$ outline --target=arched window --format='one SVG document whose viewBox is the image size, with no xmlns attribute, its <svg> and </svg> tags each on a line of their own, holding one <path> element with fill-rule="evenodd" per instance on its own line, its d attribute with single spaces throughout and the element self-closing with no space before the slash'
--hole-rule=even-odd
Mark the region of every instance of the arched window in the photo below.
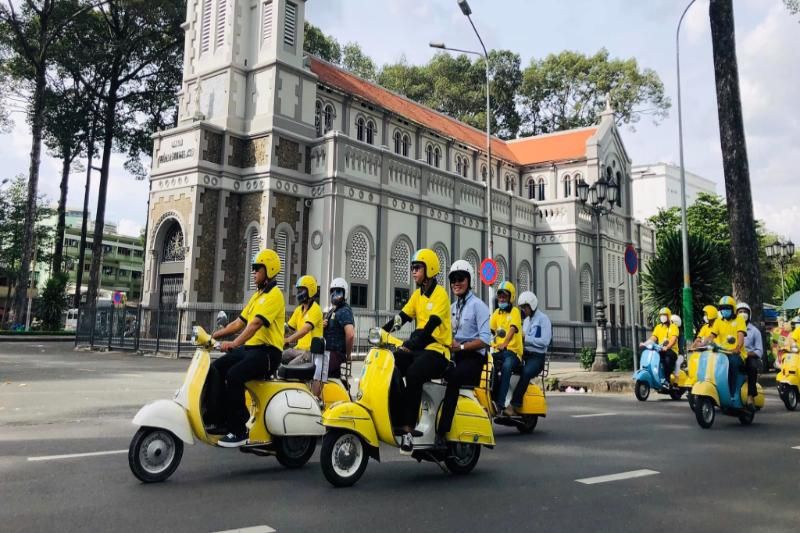
<svg viewBox="0 0 800 533">
<path fill-rule="evenodd" d="M 544 178 L 539 178 L 538 183 L 538 199 L 543 202 L 546 198 L 546 188 Z"/>
<path fill-rule="evenodd" d="M 502 282 L 507 280 L 508 271 L 506 259 L 501 255 L 496 255 L 495 259 L 498 268 L 498 272 L 496 281 L 494 285 L 495 291 Z"/>
<path fill-rule="evenodd" d="M 531 283 L 531 269 L 530 265 L 527 261 L 523 261 L 519 264 L 518 271 L 518 294 L 524 291 L 532 290 Z"/>
<path fill-rule="evenodd" d="M 402 138 L 402 154 L 405 158 L 409 156 L 410 146 L 410 138 L 408 134 L 404 134 Z"/>
<path fill-rule="evenodd" d="M 402 153 L 402 133 L 398 130 L 397 129 L 394 133 L 393 137 L 394 141 L 394 152 L 399 155 Z"/>
<path fill-rule="evenodd" d="M 536 198 L 536 187 L 535 182 L 533 178 L 529 178 L 526 185 L 528 199 L 533 200 L 537 199 Z"/>
<path fill-rule="evenodd" d="M 574 184 L 574 193 L 575 197 L 578 197 L 578 184 L 580 184 L 583 180 L 581 174 L 577 173 L 576 173 L 573 178 Z"/>
<path fill-rule="evenodd" d="M 487 168 L 485 164 L 481 166 L 481 175 L 482 181 L 486 182 L 487 176 Z"/>
<path fill-rule="evenodd" d="M 456 156 L 455 160 L 456 162 L 456 173 L 460 175 L 462 175 L 462 165 L 463 167 L 462 159 L 460 156 Z"/>
<path fill-rule="evenodd" d="M 480 274 L 478 269 L 480 264 L 480 257 L 477 252 L 473 249 L 468 249 L 464 255 L 464 259 L 468 262 L 473 269 L 476 279 L 471 280 L 471 284 L 473 289 L 479 290 L 480 284 L 479 278 Z"/>
<path fill-rule="evenodd" d="M 396 239 L 392 249 L 391 257 L 392 271 L 392 282 L 394 302 L 393 308 L 397 310 L 401 309 L 410 296 L 411 277 L 409 268 L 411 255 L 411 241 L 405 235 L 401 235 Z"/>
<path fill-rule="evenodd" d="M 516 188 L 516 186 L 514 178 L 509 174 L 508 173 L 505 177 L 505 190 L 513 192 Z"/>
<path fill-rule="evenodd" d="M 276 232 L 275 241 L 275 250 L 279 257 L 281 262 L 281 269 L 276 279 L 277 285 L 285 294 L 288 289 L 289 281 L 291 277 L 290 248 L 290 237 L 287 230 L 282 229 Z"/>
<path fill-rule="evenodd" d="M 448 285 L 446 283 L 446 272 L 448 272 L 450 266 L 447 252 L 445 246 L 441 242 L 432 247 L 439 260 L 440 266 L 440 272 L 436 277 L 437 283 L 447 290 Z"/>
<path fill-rule="evenodd" d="M 162 263 L 184 261 L 185 257 L 184 235 L 180 225 L 176 220 L 169 229 L 165 236 L 162 253 Z"/>
<path fill-rule="evenodd" d="M 324 109 L 324 132 L 327 133 L 333 129 L 333 124 L 335 116 L 335 107 L 331 104 L 327 104 Z"/>
<path fill-rule="evenodd" d="M 365 139 L 365 121 L 363 117 L 359 117 L 356 122 L 357 136 L 357 140 L 363 142 Z"/>
<path fill-rule="evenodd" d="M 318 137 L 323 135 L 322 124 L 322 102 L 317 99 L 315 107 L 315 127 L 316 133 Z"/>
<path fill-rule="evenodd" d="M 252 226 L 247 234 L 247 242 L 248 258 L 249 260 L 246 265 L 245 272 L 245 279 L 247 279 L 247 290 L 253 291 L 257 288 L 251 271 L 251 266 L 254 260 L 261 248 L 261 239 L 258 226 Z"/>
<path fill-rule="evenodd" d="M 570 198 L 572 194 L 572 183 L 570 175 L 565 175 L 563 179 L 563 198 Z"/>
<path fill-rule="evenodd" d="M 366 142 L 371 145 L 375 144 L 374 143 L 374 139 L 376 128 L 374 121 L 368 119 L 366 126 Z"/>
<path fill-rule="evenodd" d="M 441 157 L 441 152 L 439 147 L 438 146 L 434 148 L 434 165 L 437 169 L 438 168 L 440 167 Z"/>
<path fill-rule="evenodd" d="M 584 265 L 581 271 L 580 278 L 580 290 L 582 305 L 583 317 L 582 315 L 583 322 L 592 322 L 592 274 L 589 265 Z"/>
<path fill-rule="evenodd" d="M 555 262 L 549 262 L 545 269 L 545 305 L 546 309 L 561 309 L 562 307 L 561 297 L 562 279 L 562 273 L 559 264 Z"/>
<path fill-rule="evenodd" d="M 617 207 L 622 207 L 622 197 L 623 189 L 622 176 L 621 172 L 617 171 L 615 180 L 618 187 L 616 203 Z"/>
<path fill-rule="evenodd" d="M 426 158 L 427 164 L 432 166 L 434 157 L 433 152 L 433 147 L 431 144 L 427 144 L 426 149 Z"/>
<path fill-rule="evenodd" d="M 369 283 L 371 271 L 371 239 L 364 229 L 358 228 L 351 233 L 346 252 L 348 263 L 348 267 L 347 271 L 350 283 L 350 305 L 353 307 L 368 307 L 368 303 Z"/>
<path fill-rule="evenodd" d="M 468 171 L 469 167 L 468 166 L 468 162 L 466 158 L 465 157 L 462 161 L 462 174 L 461 174 L 464 178 L 468 177 Z"/>
</svg>

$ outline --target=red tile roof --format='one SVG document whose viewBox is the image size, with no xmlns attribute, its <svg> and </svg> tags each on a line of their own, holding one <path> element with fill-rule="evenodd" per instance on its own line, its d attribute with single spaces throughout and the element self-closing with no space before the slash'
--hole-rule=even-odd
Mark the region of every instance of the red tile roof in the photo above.
<svg viewBox="0 0 800 533">
<path fill-rule="evenodd" d="M 391 91 L 356 76 L 316 57 L 309 55 L 311 71 L 319 77 L 320 82 L 371 103 L 446 136 L 479 150 L 484 150 L 486 145 L 485 133 L 464 123 L 410 100 Z M 587 139 L 596 132 L 596 128 L 586 128 L 544 136 L 534 137 L 508 142 L 492 137 L 492 152 L 496 157 L 518 165 L 526 165 L 549 161 L 575 159 L 585 156 L 585 144 Z"/>
</svg>

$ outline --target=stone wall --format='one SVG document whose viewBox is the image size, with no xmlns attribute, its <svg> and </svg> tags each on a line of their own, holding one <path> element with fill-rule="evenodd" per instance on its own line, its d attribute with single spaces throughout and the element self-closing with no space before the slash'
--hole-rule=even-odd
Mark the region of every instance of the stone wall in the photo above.
<svg viewBox="0 0 800 533">
<path fill-rule="evenodd" d="M 197 277 L 195 281 L 195 288 L 197 295 L 197 301 L 204 302 L 212 302 L 214 295 L 214 272 L 216 263 L 217 221 L 218 217 L 219 195 L 217 191 L 210 189 L 204 189 L 200 192 L 199 201 L 196 249 L 194 266 Z"/>
<path fill-rule="evenodd" d="M 224 302 L 238 302 L 243 300 L 246 265 L 249 260 L 246 256 L 246 237 L 244 233 L 248 225 L 254 221 L 260 222 L 262 220 L 261 213 L 262 193 L 252 193 L 248 194 L 231 194 L 226 200 L 227 216 L 224 221 L 225 235 L 222 240 L 222 246 L 226 257 L 221 262 L 222 275 L 221 288 Z"/>
<path fill-rule="evenodd" d="M 294 231 L 294 240 L 291 244 L 292 254 L 291 276 L 287 283 L 287 287 L 293 287 L 299 276 L 306 271 L 306 262 L 308 237 L 306 233 L 301 215 L 303 208 L 302 199 L 274 192 L 271 213 L 269 220 L 269 232 L 267 246 L 274 246 L 276 228 L 283 223 L 290 225 Z"/>
</svg>

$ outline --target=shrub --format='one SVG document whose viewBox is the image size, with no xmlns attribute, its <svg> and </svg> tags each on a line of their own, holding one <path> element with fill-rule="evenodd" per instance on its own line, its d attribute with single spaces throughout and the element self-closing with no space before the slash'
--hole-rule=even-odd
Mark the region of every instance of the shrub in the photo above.
<svg viewBox="0 0 800 533">
<path fill-rule="evenodd" d="M 634 356 L 633 352 L 630 348 L 626 347 L 621 347 L 619 352 L 617 361 L 618 365 L 618 369 L 622 371 L 632 371 L 634 366 L 633 361 Z"/>
<path fill-rule="evenodd" d="M 613 353 L 608 353 L 608 357 L 609 363 L 608 367 L 609 371 L 614 371 L 619 369 L 619 360 L 618 362 L 619 355 L 616 353 L 611 352 Z"/>
<path fill-rule="evenodd" d="M 586 370 L 590 369 L 593 363 L 595 355 L 595 350 L 589 347 L 585 347 L 580 350 L 579 356 L 579 361 L 582 368 Z"/>
</svg>

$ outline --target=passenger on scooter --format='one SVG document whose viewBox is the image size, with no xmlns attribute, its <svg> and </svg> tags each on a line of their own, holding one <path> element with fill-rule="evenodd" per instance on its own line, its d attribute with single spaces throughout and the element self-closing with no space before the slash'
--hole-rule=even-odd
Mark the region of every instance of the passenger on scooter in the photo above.
<svg viewBox="0 0 800 533">
<path fill-rule="evenodd" d="M 521 314 L 518 308 L 513 305 L 516 293 L 514 285 L 508 281 L 503 281 L 497 289 L 497 308 L 492 315 L 490 323 L 491 332 L 495 335 L 493 346 L 495 371 L 499 371 L 499 379 L 494 391 L 494 400 L 497 406 L 497 412 L 501 412 L 508 417 L 516 414 L 511 406 L 506 406 L 505 403 L 513 372 L 520 367 L 523 354 L 522 323 Z M 497 334 L 502 331 L 505 334 L 501 337 Z"/>
<path fill-rule="evenodd" d="M 348 283 L 342 278 L 335 278 L 330 284 L 330 297 L 331 307 L 326 314 L 323 323 L 326 349 L 329 353 L 329 361 L 328 378 L 341 378 L 341 365 L 346 361 L 350 360 L 355 337 L 354 319 L 352 311 L 347 302 Z"/>
<path fill-rule="evenodd" d="M 746 332 L 744 344 L 745 354 L 746 352 L 745 366 L 747 377 L 748 391 L 747 406 L 752 408 L 755 404 L 755 398 L 757 394 L 757 377 L 763 355 L 763 342 L 761 332 L 756 326 L 751 323 L 751 308 L 747 303 L 739 302 L 736 307 L 737 315 L 739 319 L 744 321 L 746 325 Z"/>
<path fill-rule="evenodd" d="M 744 342 L 747 328 L 745 323 L 735 315 L 736 300 L 730 296 L 723 296 L 718 303 L 719 317 L 712 328 L 712 338 L 714 342 L 728 352 L 729 371 L 728 376 L 731 398 L 735 393 L 736 375 L 739 370 L 746 355 L 744 351 Z"/>
<path fill-rule="evenodd" d="M 790 320 L 793 328 L 789 336 L 790 344 L 790 349 L 796 349 L 800 348 L 800 314 Z"/>
<path fill-rule="evenodd" d="M 678 329 L 679 334 L 678 341 L 678 353 L 679 351 L 678 361 L 682 360 L 681 354 L 685 353 L 685 340 L 683 335 L 681 331 L 682 325 L 682 320 L 680 316 L 674 313 L 670 318 L 670 322 L 675 325 Z M 676 362 L 675 368 L 677 372 L 680 368 L 680 362 Z"/>
<path fill-rule="evenodd" d="M 691 346 L 689 347 L 689 351 L 695 351 L 704 349 L 711 341 L 711 329 L 713 326 L 714 322 L 718 317 L 718 312 L 717 308 L 711 305 L 707 305 L 703 307 L 703 317 L 704 323 Z"/>
<path fill-rule="evenodd" d="M 640 348 L 644 348 L 647 344 L 652 343 L 658 344 L 662 365 L 664 369 L 665 380 L 669 383 L 670 377 L 675 371 L 675 363 L 678 353 L 678 344 L 679 330 L 677 326 L 669 321 L 672 315 L 670 308 L 664 307 L 659 310 L 659 324 L 655 326 L 650 338 L 640 344 Z"/>
<path fill-rule="evenodd" d="M 314 277 L 310 275 L 302 275 L 296 283 L 296 297 L 298 305 L 289 320 L 288 325 L 295 332 L 285 338 L 284 342 L 288 345 L 296 343 L 295 348 L 286 350 L 283 355 L 283 361 L 293 365 L 312 362 L 311 345 L 312 339 L 323 337 L 323 318 L 321 309 L 315 298 L 318 292 L 318 285 Z M 316 399 L 320 398 L 322 383 L 327 381 L 328 373 L 328 360 L 324 353 L 314 355 L 313 359 L 316 369 L 311 389 Z"/>
<path fill-rule="evenodd" d="M 400 375 L 405 377 L 405 386 L 399 385 L 396 417 L 398 425 L 397 431 L 401 434 L 401 454 L 411 454 L 413 450 L 413 439 L 421 402 L 422 388 L 425 382 L 443 376 L 449 364 L 452 335 L 450 313 L 450 302 L 446 290 L 437 284 L 436 277 L 440 271 L 440 264 L 436 253 L 429 249 L 420 249 L 413 256 L 411 262 L 412 276 L 417 287 L 399 314 L 403 324 L 415 319 L 417 328 L 395 353 L 395 364 Z M 387 333 L 394 328 L 394 318 L 382 327 Z"/>
<path fill-rule="evenodd" d="M 246 425 L 249 415 L 245 400 L 245 382 L 253 380 L 267 378 L 271 372 L 276 370 L 281 358 L 284 341 L 283 335 L 285 324 L 285 304 L 282 292 L 276 285 L 276 278 L 282 269 L 279 255 L 271 249 L 263 249 L 254 259 L 252 265 L 253 278 L 257 289 L 237 319 L 224 328 L 214 332 L 211 338 L 218 339 L 242 331 L 233 341 L 221 343 L 221 350 L 227 353 L 213 362 L 211 366 L 224 384 L 224 428 L 209 428 L 209 433 L 228 434 L 217 442 L 220 447 L 238 447 L 247 443 L 248 435 Z"/>
<path fill-rule="evenodd" d="M 552 325 L 548 316 L 542 311 L 538 309 L 538 299 L 532 291 L 524 291 L 519 295 L 518 306 L 525 318 L 522 325 L 522 330 L 524 338 L 523 365 L 520 378 L 512 395 L 511 406 L 515 411 L 521 409 L 525 393 L 531 380 L 540 374 L 544 367 L 547 350 L 552 338 Z"/>
<path fill-rule="evenodd" d="M 466 260 L 457 260 L 452 265 L 449 272 L 449 278 L 451 289 L 457 300 L 451 304 L 451 321 L 453 332 L 453 338 L 451 346 L 453 366 L 446 373 L 447 386 L 441 409 L 441 414 L 436 433 L 442 440 L 450 430 L 457 403 L 460 387 L 479 384 L 482 370 L 486 362 L 486 350 L 491 343 L 491 335 L 489 326 L 490 314 L 488 306 L 472 292 L 472 282 L 475 278 L 472 266 Z"/>
</svg>

